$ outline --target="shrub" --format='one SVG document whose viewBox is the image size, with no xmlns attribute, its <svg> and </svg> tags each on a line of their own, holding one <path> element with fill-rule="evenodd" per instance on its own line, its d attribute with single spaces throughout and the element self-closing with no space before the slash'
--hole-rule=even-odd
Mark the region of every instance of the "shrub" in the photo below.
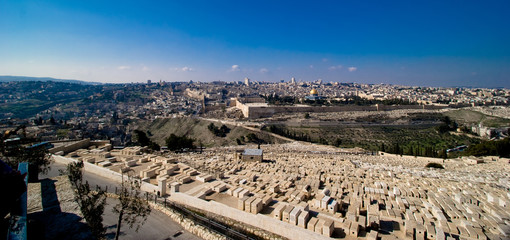
<svg viewBox="0 0 510 240">
<path fill-rule="evenodd" d="M 433 168 L 444 169 L 443 165 L 442 165 L 438 163 L 430 162 L 432 163 L 428 163 L 425 167 L 429 168 Z"/>
</svg>

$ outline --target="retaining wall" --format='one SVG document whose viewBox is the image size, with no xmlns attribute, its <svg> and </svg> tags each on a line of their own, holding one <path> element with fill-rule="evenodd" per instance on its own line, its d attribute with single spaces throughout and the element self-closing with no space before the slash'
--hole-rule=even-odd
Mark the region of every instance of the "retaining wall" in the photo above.
<svg viewBox="0 0 510 240">
<path fill-rule="evenodd" d="M 87 162 L 84 162 L 84 170 L 114 181 L 120 183 L 122 180 L 122 174 L 119 173 Z M 63 156 L 52 155 L 53 159 L 57 162 L 62 164 L 66 164 L 66 165 L 72 162 L 76 162 L 79 161 L 72 158 L 63 157 Z M 141 190 L 143 191 L 150 192 L 154 193 L 158 191 L 156 186 L 152 184 L 146 182 L 142 182 L 141 185 Z"/>
<path fill-rule="evenodd" d="M 163 207 L 158 204 L 154 204 L 153 202 L 149 201 L 149 205 L 153 208 L 164 213 L 171 218 L 176 222 L 181 225 L 184 229 L 197 236 L 206 240 L 227 240 L 228 238 L 211 231 L 203 226 L 202 226 L 183 216 L 182 215 L 171 210 Z"/>
<path fill-rule="evenodd" d="M 83 148 L 87 148 L 90 144 L 90 139 L 84 139 L 79 141 L 78 141 L 65 145 L 49 149 L 49 152 L 53 154 L 58 152 L 63 150 L 64 154 Z"/>
<path fill-rule="evenodd" d="M 258 214 L 252 214 L 236 209 L 214 201 L 207 201 L 182 193 L 172 193 L 169 199 L 178 203 L 185 205 L 204 211 L 209 212 L 229 218 L 276 234 L 289 239 L 305 240 L 316 239 L 330 239 L 329 237 L 323 236 L 311 231 L 283 222 L 269 216 Z"/>
<path fill-rule="evenodd" d="M 428 163 L 434 162 L 433 163 L 445 164 L 444 163 L 442 158 L 437 158 L 418 156 L 402 155 L 402 156 L 398 154 L 393 154 L 382 152 L 378 152 L 379 155 L 396 157 L 404 159 L 406 159 L 414 161 L 419 161 L 423 162 L 423 168 Z"/>
</svg>

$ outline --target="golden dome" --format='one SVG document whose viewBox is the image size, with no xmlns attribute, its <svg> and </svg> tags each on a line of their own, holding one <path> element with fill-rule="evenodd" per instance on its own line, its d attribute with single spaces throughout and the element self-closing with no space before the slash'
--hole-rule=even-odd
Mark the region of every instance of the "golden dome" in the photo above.
<svg viewBox="0 0 510 240">
<path fill-rule="evenodd" d="M 318 91 L 316 89 L 312 89 L 310 92 L 310 95 L 318 95 Z"/>
</svg>

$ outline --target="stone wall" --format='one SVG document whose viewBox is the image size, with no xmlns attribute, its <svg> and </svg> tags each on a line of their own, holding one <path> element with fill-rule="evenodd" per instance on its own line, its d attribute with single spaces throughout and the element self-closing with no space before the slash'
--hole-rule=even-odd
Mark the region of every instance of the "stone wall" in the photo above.
<svg viewBox="0 0 510 240">
<path fill-rule="evenodd" d="M 222 103 L 221 104 L 213 105 L 206 105 L 204 111 L 207 112 L 212 111 L 219 110 L 223 108 L 224 109 L 226 108 L 226 104 Z"/>
<path fill-rule="evenodd" d="M 443 159 L 441 158 L 424 157 L 418 156 L 403 155 L 393 154 L 382 152 L 378 152 L 379 155 L 390 156 L 395 157 L 399 157 L 403 159 L 406 159 L 414 161 L 418 161 L 423 163 L 423 167 L 425 167 L 426 164 L 429 163 L 433 162 L 434 163 L 444 164 Z"/>
<path fill-rule="evenodd" d="M 234 229 L 240 229 L 246 233 L 249 233 L 256 236 L 261 239 L 279 240 L 283 240 L 288 239 L 274 233 L 272 233 L 262 229 L 254 227 L 248 224 L 241 222 L 216 214 L 215 214 L 194 208 L 188 206 L 190 210 L 203 214 L 209 219 L 213 219 L 218 222 L 220 222 L 233 228 Z"/>
<path fill-rule="evenodd" d="M 178 203 L 184 205 L 204 211 L 219 215 L 258 228 L 268 231 L 289 239 L 301 239 L 305 240 L 314 239 L 331 239 L 316 233 L 278 220 L 269 216 L 258 214 L 252 214 L 236 209 L 214 201 L 207 201 L 182 193 L 172 193 L 169 199 Z"/>
<path fill-rule="evenodd" d="M 67 176 L 59 176 L 48 179 L 44 179 L 39 182 L 33 183 L 28 183 L 27 190 L 27 215 L 32 225 L 29 226 L 29 239 L 74 239 L 78 240 L 93 239 L 90 229 L 82 213 L 78 204 L 75 199 L 75 192 L 73 187 Z M 30 235 L 31 231 L 34 236 Z"/>
<path fill-rule="evenodd" d="M 219 234 L 208 229 L 203 226 L 198 224 L 178 213 L 153 202 L 149 201 L 149 204 L 152 208 L 162 212 L 169 216 L 173 220 L 182 226 L 186 230 L 195 235 L 206 240 L 226 240 L 226 237 Z"/>
<path fill-rule="evenodd" d="M 236 107 L 240 109 L 243 113 L 244 117 L 249 118 L 271 117 L 275 114 L 280 113 L 289 113 L 312 112 L 333 112 L 356 111 L 387 111 L 403 109 L 440 109 L 445 108 L 445 106 L 423 105 L 388 105 L 360 106 L 353 105 L 339 106 L 276 106 L 252 105 L 244 104 L 238 101 L 236 103 Z"/>
<path fill-rule="evenodd" d="M 90 145 L 93 146 L 99 147 L 103 146 L 107 144 L 110 144 L 110 140 L 93 140 L 95 141 L 90 141 Z"/>
<path fill-rule="evenodd" d="M 83 148 L 87 148 L 90 144 L 90 139 L 85 139 L 78 141 L 70 143 L 71 144 L 65 144 L 61 146 L 52 148 L 48 151 L 53 154 L 58 152 L 63 151 L 64 153 L 64 154 Z"/>
<path fill-rule="evenodd" d="M 86 162 L 84 162 L 84 170 L 114 181 L 120 183 L 122 180 L 122 174 L 113 171 L 103 167 L 98 166 L 94 164 Z M 154 185 L 146 182 L 142 182 L 141 186 L 141 190 L 144 191 L 153 193 L 157 192 L 157 186 Z M 53 160 L 54 160 L 59 163 L 64 164 L 68 164 L 72 162 L 76 162 L 77 160 L 70 158 L 54 155 L 52 155 Z"/>
</svg>

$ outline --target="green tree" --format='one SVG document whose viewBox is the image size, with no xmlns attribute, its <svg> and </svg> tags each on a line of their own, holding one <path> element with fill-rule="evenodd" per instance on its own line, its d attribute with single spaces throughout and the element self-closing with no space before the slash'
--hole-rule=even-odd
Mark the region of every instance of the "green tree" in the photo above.
<svg viewBox="0 0 510 240">
<path fill-rule="evenodd" d="M 212 132 L 213 134 L 216 127 L 214 124 L 215 123 L 210 123 L 208 126 L 208 130 Z"/>
<path fill-rule="evenodd" d="M 341 146 L 342 142 L 341 138 L 336 138 L 335 143 L 334 141 L 334 146 L 339 147 Z"/>
<path fill-rule="evenodd" d="M 407 147 L 407 150 L 405 152 L 406 155 L 413 155 L 413 147 L 411 146 L 410 145 L 408 149 Z"/>
<path fill-rule="evenodd" d="M 151 141 L 148 146 L 149 146 L 149 148 L 155 151 L 160 151 L 161 148 L 159 144 L 156 143 Z"/>
<path fill-rule="evenodd" d="M 17 169 L 18 164 L 21 162 L 29 162 L 29 177 L 28 181 L 33 182 L 38 181 L 38 173 L 46 173 L 50 169 L 51 159 L 48 150 L 45 145 L 40 145 L 34 144 L 38 142 L 36 139 L 27 138 L 23 136 L 18 140 L 10 141 L 6 140 L 11 138 L 11 136 L 17 134 L 18 130 L 24 129 L 24 126 L 18 126 L 15 130 L 6 132 L 6 133 L 0 136 L 0 158 L 3 160 L 14 169 Z M 32 145 L 26 148 L 24 145 Z"/>
<path fill-rule="evenodd" d="M 458 125 L 455 121 L 453 121 L 447 116 L 446 116 L 442 119 L 443 123 L 439 126 L 438 125 L 437 129 L 439 132 L 440 133 L 444 133 L 455 130 L 457 129 Z"/>
<path fill-rule="evenodd" d="M 43 120 L 41 116 L 40 116 L 34 120 L 34 124 L 37 125 L 42 125 L 43 124 Z"/>
<path fill-rule="evenodd" d="M 142 146 L 149 146 L 149 145 L 151 141 L 147 136 L 146 133 L 140 130 L 135 130 L 133 131 L 134 141 L 139 143 Z"/>
<path fill-rule="evenodd" d="M 495 156 L 506 157 L 510 156 L 510 138 L 504 138 L 506 139 L 495 141 L 485 141 L 478 144 L 473 145 L 469 146 L 467 150 L 465 151 L 464 155 L 483 156 L 488 156 L 490 155 Z"/>
<path fill-rule="evenodd" d="M 68 136 L 69 130 L 70 129 L 58 129 L 57 132 L 57 137 L 60 139 L 66 138 Z"/>
<path fill-rule="evenodd" d="M 66 173 L 77 194 L 76 193 L 75 199 L 78 204 L 83 215 L 86 221 L 90 228 L 93 235 L 98 239 L 103 238 L 106 231 L 102 223 L 103 219 L 104 207 L 106 203 L 106 195 L 104 191 L 100 190 L 95 192 L 90 189 L 88 182 L 83 183 L 82 167 L 83 169 L 83 162 L 79 161 L 67 165 L 65 173 Z"/>
<path fill-rule="evenodd" d="M 226 137 L 226 135 L 230 132 L 230 128 L 223 124 L 220 128 L 216 127 L 213 123 L 210 123 L 208 126 L 208 130 L 216 136 L 221 137 Z"/>
<path fill-rule="evenodd" d="M 447 151 L 446 149 L 442 149 L 438 155 L 438 157 L 440 157 L 444 159 L 447 159 L 448 156 Z"/>
<path fill-rule="evenodd" d="M 219 129 L 221 133 L 223 133 L 224 136 L 230 132 L 230 128 L 229 128 L 225 125 L 224 124 L 219 128 L 221 129 Z"/>
<path fill-rule="evenodd" d="M 147 218 L 151 212 L 151 208 L 141 197 L 141 193 L 140 189 L 141 185 L 141 181 L 130 176 L 125 180 L 123 175 L 119 196 L 119 203 L 113 207 L 113 212 L 118 214 L 116 234 L 115 235 L 115 239 L 118 240 L 122 223 L 126 224 L 131 228 L 135 227 L 135 231 L 138 231 L 140 226 L 144 224 Z"/>
<path fill-rule="evenodd" d="M 160 149 L 160 145 L 156 143 L 153 142 L 148 138 L 146 133 L 140 130 L 135 130 L 133 132 L 134 134 L 134 138 L 135 142 L 139 142 L 137 143 L 141 145 L 139 146 L 147 146 L 151 149 L 155 151 L 159 151 Z M 149 131 L 146 132 L 150 133 Z"/>
<path fill-rule="evenodd" d="M 112 124 L 116 124 L 118 122 L 119 118 L 118 114 L 119 113 L 115 112 L 112 114 L 112 118 L 110 119 L 110 123 Z"/>
<path fill-rule="evenodd" d="M 187 136 L 178 136 L 174 134 L 172 134 L 166 139 L 166 143 L 169 150 L 174 151 L 181 151 L 184 149 L 193 149 L 194 147 L 193 143 L 194 139 L 186 137 Z"/>
<path fill-rule="evenodd" d="M 257 144 L 261 142 L 261 139 L 258 138 L 256 134 L 252 133 L 249 133 L 246 137 L 247 141 L 250 142 L 257 143 Z"/>
</svg>

